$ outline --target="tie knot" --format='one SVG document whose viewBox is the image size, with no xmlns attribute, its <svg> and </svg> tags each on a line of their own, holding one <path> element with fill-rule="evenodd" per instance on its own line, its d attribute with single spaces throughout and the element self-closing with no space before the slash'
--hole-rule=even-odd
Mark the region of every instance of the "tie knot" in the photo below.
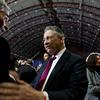
<svg viewBox="0 0 100 100">
<path fill-rule="evenodd" d="M 52 60 L 52 61 L 56 59 L 55 55 L 54 57 L 49 58 Z"/>
</svg>

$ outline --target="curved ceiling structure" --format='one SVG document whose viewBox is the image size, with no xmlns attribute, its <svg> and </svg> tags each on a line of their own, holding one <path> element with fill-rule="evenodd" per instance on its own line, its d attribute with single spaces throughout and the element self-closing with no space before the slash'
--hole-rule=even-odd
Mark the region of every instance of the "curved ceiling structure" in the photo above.
<svg viewBox="0 0 100 100">
<path fill-rule="evenodd" d="M 91 52 L 93 51 L 100 52 L 100 5 L 100 1 L 98 0 L 8 0 L 8 3 L 12 11 L 10 15 L 9 26 L 9 30 L 5 32 L 1 32 L 0 35 L 4 37 L 8 40 L 11 47 L 12 52 L 19 55 L 26 57 L 31 57 L 35 55 L 44 51 L 43 45 L 42 42 L 43 31 L 46 26 L 49 25 L 56 25 L 60 27 L 61 27 L 65 34 L 66 40 L 66 44 L 69 49 L 83 50 L 85 52 Z"/>
</svg>

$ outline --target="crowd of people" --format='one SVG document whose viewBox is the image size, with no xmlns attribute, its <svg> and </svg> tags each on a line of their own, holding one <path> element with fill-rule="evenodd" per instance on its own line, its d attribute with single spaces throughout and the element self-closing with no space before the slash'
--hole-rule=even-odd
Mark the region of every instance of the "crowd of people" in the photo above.
<svg viewBox="0 0 100 100">
<path fill-rule="evenodd" d="M 10 48 L 9 44 L 7 40 L 0 36 L 0 100 L 23 100 L 21 99 L 28 100 L 85 100 L 99 100 L 100 98 L 100 54 L 98 53 L 92 53 L 86 58 L 86 62 L 81 56 L 73 53 L 66 48 L 65 43 L 65 37 L 63 31 L 58 27 L 54 25 L 55 26 L 47 26 L 44 31 L 43 37 L 43 41 L 44 47 L 46 51 L 50 56 L 46 58 L 49 58 L 43 64 L 41 68 L 40 67 L 37 74 L 33 77 L 30 76 L 34 75 L 31 73 L 32 69 L 26 69 L 27 68 L 32 68 L 29 62 L 27 66 L 21 67 L 20 66 L 17 72 L 16 71 L 13 66 L 15 66 L 15 63 L 11 64 L 11 60 L 10 56 L 11 56 Z M 0 27 L 2 30 L 7 29 L 6 26 L 6 22 L 9 20 L 4 20 L 6 19 L 10 10 L 5 1 L 6 0 L 0 0 Z M 29 72 L 27 75 L 25 69 L 30 71 L 27 72 Z"/>
</svg>

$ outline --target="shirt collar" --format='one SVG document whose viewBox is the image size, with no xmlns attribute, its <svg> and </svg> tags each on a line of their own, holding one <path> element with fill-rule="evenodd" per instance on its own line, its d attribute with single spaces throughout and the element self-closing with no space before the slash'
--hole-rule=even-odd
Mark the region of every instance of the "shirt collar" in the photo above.
<svg viewBox="0 0 100 100">
<path fill-rule="evenodd" d="M 57 58 L 60 58 L 65 51 L 66 49 L 66 47 L 65 47 L 55 55 L 56 59 Z M 53 58 L 54 56 L 54 55 L 52 56 Z"/>
</svg>

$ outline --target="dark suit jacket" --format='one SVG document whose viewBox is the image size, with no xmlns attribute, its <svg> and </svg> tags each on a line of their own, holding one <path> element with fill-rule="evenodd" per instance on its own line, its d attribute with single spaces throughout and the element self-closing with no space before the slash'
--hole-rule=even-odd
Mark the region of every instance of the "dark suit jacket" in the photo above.
<svg viewBox="0 0 100 100">
<path fill-rule="evenodd" d="M 84 97 L 86 93 L 87 89 L 87 81 L 86 72 L 85 63 L 83 59 L 79 56 L 74 54 L 67 50 L 66 50 L 61 57 L 57 63 L 51 74 L 45 87 L 44 90 L 45 91 L 48 93 L 49 99 L 50 100 L 84 100 Z M 32 85 L 34 85 L 35 86 L 40 78 L 41 75 L 43 71 L 45 66 L 43 66 L 38 74 L 38 75 L 35 79 L 33 83 L 32 81 Z"/>
</svg>

